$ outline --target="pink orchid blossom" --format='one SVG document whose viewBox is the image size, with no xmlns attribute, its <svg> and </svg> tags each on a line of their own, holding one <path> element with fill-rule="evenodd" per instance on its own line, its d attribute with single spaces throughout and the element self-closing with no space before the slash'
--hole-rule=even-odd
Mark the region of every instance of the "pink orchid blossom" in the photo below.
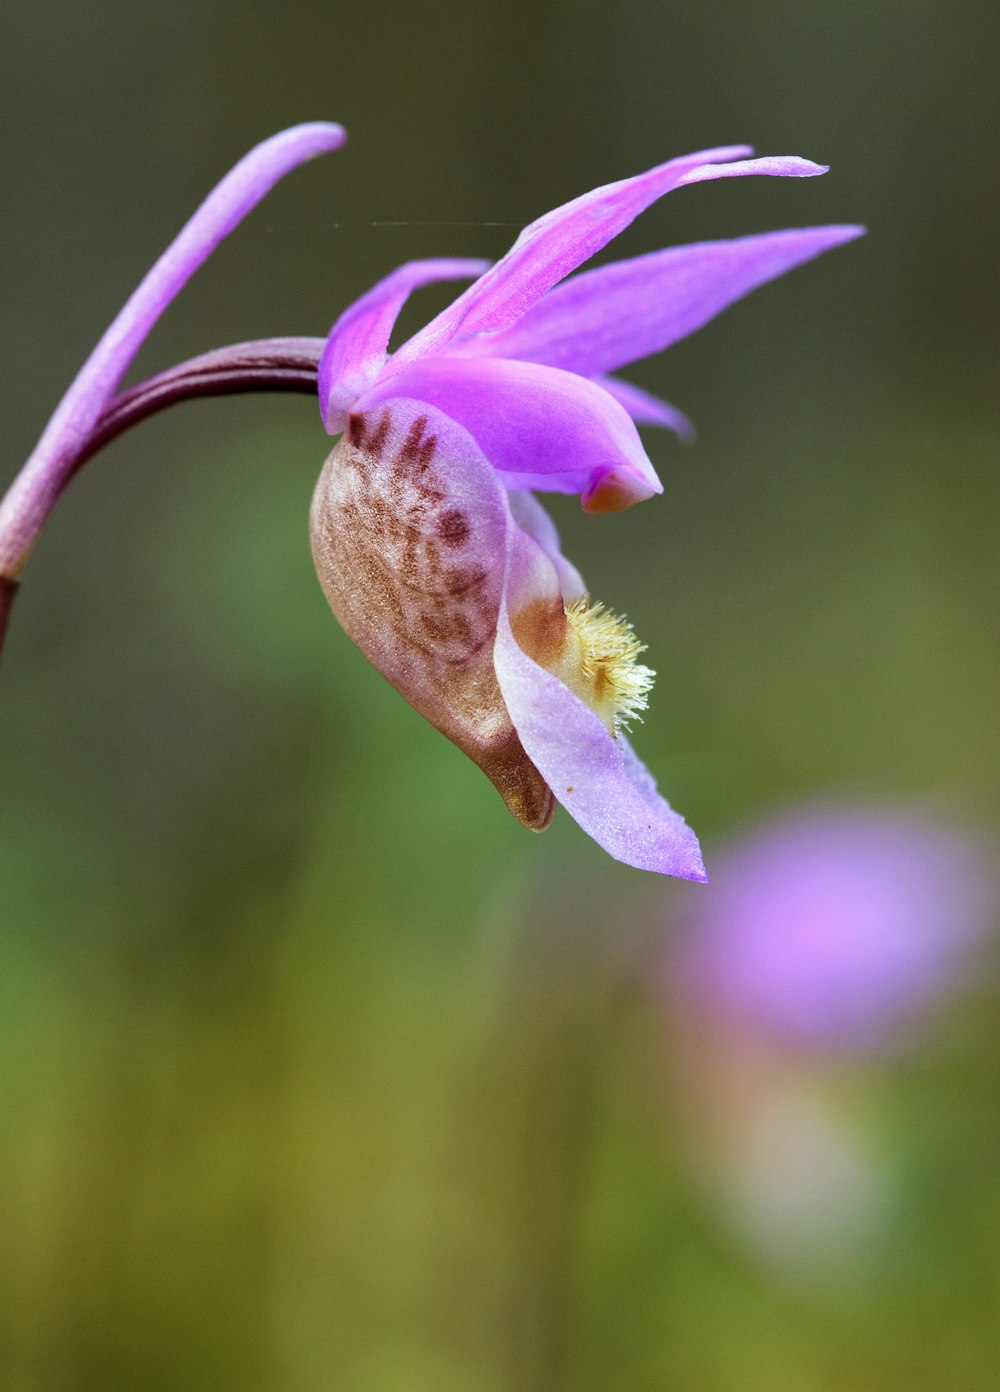
<svg viewBox="0 0 1000 1392">
<path fill-rule="evenodd" d="M 748 291 L 862 232 L 855 225 L 808 228 L 674 248 L 563 278 L 608 243 L 658 197 L 685 184 L 741 175 L 812 176 L 826 169 L 801 158 L 750 159 L 745 146 L 698 152 L 586 194 L 531 223 L 496 265 L 450 259 L 408 263 L 389 275 L 339 317 L 319 362 L 320 407 L 329 433 L 344 432 L 321 474 L 311 513 L 314 557 L 327 600 L 349 636 L 412 705 L 483 768 L 521 823 L 542 831 L 559 802 L 606 851 L 628 865 L 693 880 L 706 879 L 696 836 L 662 797 L 624 732 L 644 708 L 653 673 L 636 660 L 644 650 L 626 622 L 590 600 L 579 571 L 562 555 L 556 529 L 532 491 L 576 493 L 590 513 L 614 512 L 663 491 L 636 429 L 636 422 L 691 431 L 681 412 L 609 374 L 690 334 Z M 397 316 L 410 292 L 427 283 L 479 276 L 445 311 L 390 355 L 387 346 Z"/>
<path fill-rule="evenodd" d="M 644 710 L 653 673 L 637 660 L 644 650 L 627 623 L 592 600 L 533 491 L 577 493 L 590 513 L 618 510 L 663 491 L 635 428 L 638 421 L 690 434 L 690 422 L 676 409 L 611 374 L 689 334 L 753 288 L 863 231 L 854 225 L 808 228 L 670 249 L 567 277 L 660 196 L 685 184 L 743 175 L 812 176 L 826 169 L 798 158 L 751 159 L 746 146 L 701 151 L 585 195 L 533 222 L 497 264 L 451 259 L 407 263 L 382 281 L 339 317 L 328 339 L 276 338 L 215 349 L 120 393 L 120 381 L 156 322 L 193 273 L 279 179 L 306 160 L 341 147 L 344 131 L 325 122 L 285 130 L 250 151 L 217 186 L 143 280 L 89 357 L 0 506 L 0 643 L 26 562 L 56 502 L 81 464 L 115 436 L 160 408 L 191 397 L 255 390 L 316 390 L 327 431 L 343 434 L 320 476 L 312 512 L 313 548 L 321 584 L 349 636 L 412 704 L 485 770 L 521 822 L 541 831 L 559 801 L 606 851 L 630 865 L 701 881 L 705 876 L 696 837 L 662 797 L 628 742 L 625 729 Z M 426 284 L 464 278 L 475 282 L 413 338 L 388 355 L 393 325 L 410 292 Z"/>
</svg>

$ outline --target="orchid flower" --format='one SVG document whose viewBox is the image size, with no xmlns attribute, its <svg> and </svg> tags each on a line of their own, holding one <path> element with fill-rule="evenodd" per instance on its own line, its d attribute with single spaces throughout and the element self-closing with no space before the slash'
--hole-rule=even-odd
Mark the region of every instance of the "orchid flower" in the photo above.
<svg viewBox="0 0 1000 1392">
<path fill-rule="evenodd" d="M 263 389 L 316 390 L 326 430 L 341 436 L 320 477 L 312 509 L 313 549 L 321 585 L 349 636 L 410 702 L 486 771 L 519 821 L 541 831 L 559 801 L 606 851 L 629 865 L 692 879 L 705 879 L 697 838 L 663 798 L 629 744 L 626 728 L 645 709 L 653 672 L 637 660 L 645 650 L 626 622 L 591 598 L 534 491 L 576 493 L 592 514 L 618 510 L 663 491 L 635 428 L 638 421 L 690 434 L 690 423 L 678 410 L 613 376 L 619 369 L 684 337 L 752 289 L 862 231 L 853 225 L 809 228 L 670 249 L 564 278 L 608 243 L 657 198 L 686 184 L 741 175 L 812 176 L 826 169 L 798 158 L 752 159 L 746 146 L 706 150 L 595 190 L 536 220 L 497 264 L 457 259 L 410 262 L 391 274 L 340 316 L 327 339 L 272 339 L 215 350 L 118 394 L 123 376 L 160 315 L 208 255 L 286 172 L 345 140 L 341 127 L 315 122 L 283 132 L 257 146 L 223 179 L 141 283 L 82 368 L 0 507 L 0 642 L 23 568 L 54 504 L 79 466 L 118 433 L 161 407 L 194 396 Z M 474 284 L 391 356 L 387 344 L 409 292 L 429 283 L 465 279 Z"/>
<path fill-rule="evenodd" d="M 644 650 L 628 624 L 590 597 L 578 570 L 563 556 L 555 527 L 533 494 L 542 491 L 576 494 L 592 514 L 619 510 L 663 491 L 634 423 L 691 430 L 680 411 L 610 376 L 619 369 L 684 337 L 759 284 L 861 233 L 854 225 L 810 228 L 674 248 L 567 277 L 660 196 L 685 184 L 741 175 L 811 176 L 826 170 L 799 158 L 748 159 L 748 148 L 702 151 L 591 192 L 531 223 L 496 265 L 449 259 L 401 266 L 343 313 L 330 332 L 319 366 L 320 407 L 328 431 L 343 434 L 322 472 L 311 513 L 314 558 L 330 606 L 350 637 L 412 705 L 470 756 L 494 782 L 513 814 L 529 828 L 544 830 L 558 801 L 609 854 L 633 866 L 695 880 L 706 879 L 696 836 L 664 799 L 629 743 L 626 728 L 645 708 L 654 673 L 637 660 Z M 478 277 L 450 306 L 390 355 L 387 343 L 409 292 L 430 282 Z"/>
</svg>

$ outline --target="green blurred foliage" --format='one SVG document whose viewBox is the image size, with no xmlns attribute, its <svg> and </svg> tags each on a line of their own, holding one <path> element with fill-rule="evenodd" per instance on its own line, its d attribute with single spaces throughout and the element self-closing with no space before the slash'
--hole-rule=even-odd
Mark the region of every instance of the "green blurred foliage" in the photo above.
<svg viewBox="0 0 1000 1392">
<path fill-rule="evenodd" d="M 312 575 L 303 519 L 326 442 L 308 400 L 253 398 L 187 406 L 145 425 L 91 464 L 62 503 L 29 568 L 4 657 L 0 828 L 1 1382 L 13 1392 L 206 1389 L 229 1392 L 887 1392 L 924 1386 L 982 1392 L 997 1368 L 1000 1109 L 995 995 L 989 985 L 936 1020 L 916 1051 L 849 1080 L 838 1105 L 881 1154 L 900 1196 L 890 1240 L 847 1280 L 794 1278 L 764 1263 L 728 1226 L 664 1069 L 654 943 L 699 887 L 661 884 L 611 863 L 564 817 L 541 839 L 517 828 L 481 775 L 402 703 L 337 630 Z M 631 615 L 661 676 L 638 746 L 706 847 L 785 801 L 820 792 L 935 801 L 963 822 L 995 828 L 1000 745 L 996 724 L 997 323 L 997 9 L 983 0 L 772 4 L 372 3 L 11 3 L 1 24 L 5 476 L 12 476 L 89 347 L 170 235 L 227 166 L 259 137 L 296 120 L 329 117 L 349 126 L 347 149 L 295 173 L 201 271 L 143 351 L 140 373 L 245 336 L 323 332 L 348 300 L 401 260 L 431 254 L 498 255 L 528 219 L 585 189 L 689 149 L 735 140 L 831 162 L 826 180 L 713 184 L 667 198 L 624 235 L 612 254 L 809 222 L 864 220 L 871 236 L 766 289 L 634 377 L 691 412 L 702 432 L 694 450 L 650 438 L 667 496 L 620 518 L 587 518 L 563 499 L 553 509 L 594 593 Z"/>
</svg>

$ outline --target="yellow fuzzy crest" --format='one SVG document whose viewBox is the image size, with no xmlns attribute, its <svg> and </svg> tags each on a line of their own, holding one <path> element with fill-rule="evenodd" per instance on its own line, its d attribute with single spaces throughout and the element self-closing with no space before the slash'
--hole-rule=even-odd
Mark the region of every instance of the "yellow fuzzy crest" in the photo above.
<svg viewBox="0 0 1000 1392">
<path fill-rule="evenodd" d="M 656 673 L 636 660 L 647 648 L 638 639 L 627 620 L 585 596 L 566 607 L 566 617 L 578 648 L 579 669 L 587 700 L 615 734 L 629 726 L 648 707 L 648 698 Z"/>
</svg>

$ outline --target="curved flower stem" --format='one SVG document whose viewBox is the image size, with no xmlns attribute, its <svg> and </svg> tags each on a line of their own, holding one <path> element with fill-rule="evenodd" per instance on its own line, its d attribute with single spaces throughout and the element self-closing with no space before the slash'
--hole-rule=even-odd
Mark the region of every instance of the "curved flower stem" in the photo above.
<svg viewBox="0 0 1000 1392">
<path fill-rule="evenodd" d="M 307 160 L 340 147 L 346 137 L 342 128 L 331 123 L 309 123 L 286 130 L 256 146 L 220 181 L 140 283 L 98 343 L 51 418 L 39 442 L 0 506 L 0 581 L 8 584 L 19 576 L 39 534 L 123 376 L 154 324 L 201 264 L 284 175 Z"/>
<path fill-rule="evenodd" d="M 108 443 L 134 425 L 169 406 L 188 399 L 264 391 L 295 392 L 316 396 L 318 364 L 324 348 L 323 338 L 276 338 L 246 342 L 219 349 L 172 367 L 121 393 L 106 406 L 89 435 L 78 445 L 61 474 L 52 504 L 82 465 Z M 16 574 L 0 574 L 0 646 L 2 650 L 9 615 L 19 584 Z"/>
<path fill-rule="evenodd" d="M 219 349 L 169 369 L 125 391 L 110 402 L 74 461 L 70 477 L 91 457 L 132 426 L 171 405 L 189 399 L 257 392 L 295 392 L 316 395 L 317 371 L 325 340 L 319 338 L 284 338 L 246 342 Z"/>
</svg>

